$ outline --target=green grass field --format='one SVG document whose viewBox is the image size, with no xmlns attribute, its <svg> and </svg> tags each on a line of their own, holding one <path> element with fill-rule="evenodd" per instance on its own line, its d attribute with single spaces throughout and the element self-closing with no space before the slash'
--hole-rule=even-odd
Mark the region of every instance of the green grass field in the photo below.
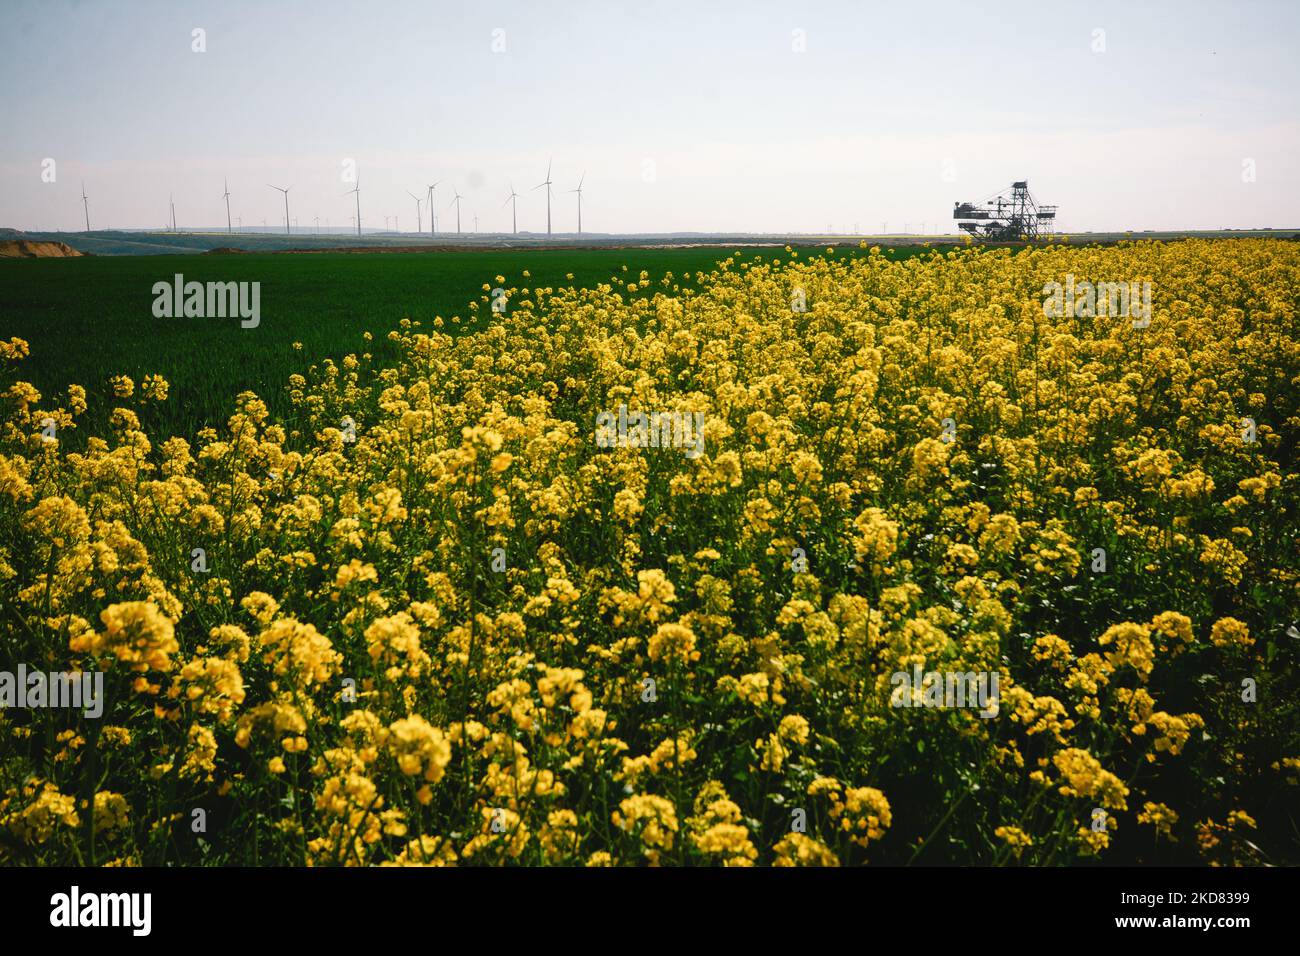
<svg viewBox="0 0 1300 956">
<path fill-rule="evenodd" d="M 698 270 L 708 270 L 732 250 L 713 248 L 684 249 L 512 250 L 386 254 L 293 254 L 187 255 L 0 260 L 0 340 L 17 336 L 29 342 L 31 354 L 19 373 L 47 395 L 78 383 L 89 392 L 92 419 L 112 407 L 103 398 L 109 376 L 161 374 L 172 386 L 154 424 L 169 433 L 189 435 L 202 426 L 225 421 L 240 390 L 254 390 L 275 412 L 285 410 L 284 386 L 291 374 L 323 359 L 370 351 L 381 365 L 393 356 L 385 335 L 403 319 L 469 317 L 468 305 L 500 274 L 508 286 L 592 286 L 627 268 L 631 280 L 644 268 L 656 281 L 668 272 L 688 285 Z M 170 280 L 178 272 L 188 281 L 261 282 L 260 326 L 242 330 L 238 319 L 153 317 L 153 283 Z M 745 251 L 744 256 L 785 257 L 784 250 Z M 929 251 L 913 246 L 892 252 L 907 258 Z M 799 249 L 801 255 L 822 254 L 820 249 Z M 839 250 L 836 255 L 854 255 L 858 250 Z"/>
</svg>

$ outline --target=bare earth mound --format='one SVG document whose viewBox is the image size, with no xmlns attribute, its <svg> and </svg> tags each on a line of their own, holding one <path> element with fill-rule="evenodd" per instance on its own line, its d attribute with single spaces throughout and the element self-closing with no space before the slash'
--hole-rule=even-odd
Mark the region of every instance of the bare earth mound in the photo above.
<svg viewBox="0 0 1300 956">
<path fill-rule="evenodd" d="M 82 256 L 84 254 L 61 242 L 47 242 L 23 240 L 5 240 L 0 242 L 0 258 L 54 258 Z"/>
</svg>

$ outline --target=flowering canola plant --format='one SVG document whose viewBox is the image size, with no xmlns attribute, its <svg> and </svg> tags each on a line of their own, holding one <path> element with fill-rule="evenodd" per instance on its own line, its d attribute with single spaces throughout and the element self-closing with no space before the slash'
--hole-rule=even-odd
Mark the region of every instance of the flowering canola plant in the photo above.
<svg viewBox="0 0 1300 956">
<path fill-rule="evenodd" d="M 104 673 L 103 717 L 60 708 L 0 709 L 0 863 L 842 866 L 863 863 L 1298 862 L 1293 818 L 1300 754 L 1296 622 L 1300 246 L 1285 241 L 1193 241 L 1019 250 L 968 248 L 897 261 L 876 251 L 727 259 L 692 280 L 622 276 L 589 289 L 510 286 L 504 313 L 475 301 L 466 320 L 400 323 L 401 363 L 377 369 L 368 354 L 320 362 L 287 383 L 294 413 L 276 422 L 256 394 L 240 393 L 228 422 L 185 437 L 152 434 L 145 423 L 168 383 L 115 376 L 101 394 L 42 395 L 20 377 L 26 342 L 4 342 L 0 437 L 0 666 Z M 1143 329 L 1123 318 L 1045 315 L 1041 289 L 1065 275 L 1152 283 L 1153 320 Z M 596 418 L 620 406 L 702 416 L 703 452 L 597 444 Z M 891 675 L 915 670 L 1000 675 L 998 708 L 891 707 Z M 95 401 L 107 425 L 86 435 Z"/>
</svg>

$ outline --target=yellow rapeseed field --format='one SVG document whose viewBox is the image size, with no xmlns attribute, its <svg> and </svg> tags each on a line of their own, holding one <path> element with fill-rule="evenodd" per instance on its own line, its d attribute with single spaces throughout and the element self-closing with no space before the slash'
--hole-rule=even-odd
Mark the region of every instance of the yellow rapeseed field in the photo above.
<svg viewBox="0 0 1300 956">
<path fill-rule="evenodd" d="M 19 864 L 849 865 L 863 863 L 1294 862 L 1300 757 L 1297 512 L 1300 245 L 1244 240 L 957 251 L 898 261 L 870 252 L 756 262 L 738 253 L 690 284 L 634 273 L 591 289 L 545 288 L 492 276 L 465 322 L 401 323 L 401 365 L 378 370 L 366 354 L 319 364 L 288 382 L 295 414 L 276 422 L 256 394 L 239 394 L 227 425 L 183 437 L 147 433 L 142 410 L 168 399 L 165 380 L 119 377 L 45 397 L 21 379 L 26 342 L 5 343 L 0 468 L 0 669 L 103 674 L 102 715 L 68 707 L 10 706 L 0 712 L 0 863 Z M 1153 311 L 1145 328 L 1122 316 L 1047 315 L 1043 290 L 1064 279 L 1151 283 Z M 604 447 L 596 424 L 632 410 L 703 426 L 697 447 Z M 905 680 L 924 673 L 992 676 L 997 697 L 964 707 Z M 77 429 L 96 401 L 112 411 L 102 435 Z"/>
</svg>

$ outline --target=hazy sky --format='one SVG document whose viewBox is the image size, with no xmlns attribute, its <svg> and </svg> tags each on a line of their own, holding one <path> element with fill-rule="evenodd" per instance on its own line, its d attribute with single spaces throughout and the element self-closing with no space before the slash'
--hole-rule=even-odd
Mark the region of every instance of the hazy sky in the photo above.
<svg viewBox="0 0 1300 956">
<path fill-rule="evenodd" d="M 1072 230 L 1300 226 L 1300 2 L 1109 2 L 922 0 L 559 2 L 401 2 L 397 0 L 281 2 L 0 0 L 0 227 L 81 230 L 80 180 L 86 181 L 92 227 L 161 227 L 173 192 L 181 227 L 225 225 L 221 178 L 229 177 L 233 213 L 247 226 L 283 222 L 283 200 L 265 184 L 291 185 L 291 212 L 304 230 L 319 219 L 346 226 L 354 208 L 341 172 L 350 157 L 360 169 L 363 226 L 381 228 L 387 215 L 412 229 L 416 205 L 407 195 L 438 179 L 439 229 L 454 229 L 451 186 L 463 193 L 462 228 L 509 229 L 508 183 L 518 190 L 520 230 L 545 230 L 545 191 L 532 191 L 554 155 L 554 229 L 574 230 L 577 178 L 586 170 L 582 223 L 586 231 L 797 231 L 950 228 L 953 202 L 982 198 L 1023 177 L 1041 201 L 1059 203 L 1061 225 Z M 57 182 L 42 183 L 42 160 L 56 160 Z M 193 29 L 206 30 L 206 52 L 193 52 Z"/>
</svg>

